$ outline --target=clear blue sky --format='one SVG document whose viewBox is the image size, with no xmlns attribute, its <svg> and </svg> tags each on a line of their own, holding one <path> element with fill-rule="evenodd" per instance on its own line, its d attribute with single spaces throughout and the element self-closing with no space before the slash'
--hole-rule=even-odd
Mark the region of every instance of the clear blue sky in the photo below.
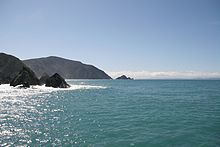
<svg viewBox="0 0 220 147">
<path fill-rule="evenodd" d="M 54 55 L 76 60 L 95 65 L 102 69 L 109 71 L 189 71 L 220 72 L 220 0 L 0 0 L 0 52 L 4 52 L 15 55 L 20 58 L 24 59 Z"/>
</svg>

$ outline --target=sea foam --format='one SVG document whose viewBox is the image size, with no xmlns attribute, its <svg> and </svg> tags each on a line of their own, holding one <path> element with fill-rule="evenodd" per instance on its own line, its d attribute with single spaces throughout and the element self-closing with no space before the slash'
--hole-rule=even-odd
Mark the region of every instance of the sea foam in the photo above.
<svg viewBox="0 0 220 147">
<path fill-rule="evenodd" d="M 71 85 L 71 87 L 67 88 L 59 88 L 45 87 L 45 85 L 39 86 L 41 85 L 32 86 L 29 88 L 19 88 L 19 86 L 13 87 L 8 84 L 1 84 L 0 87 L 0 99 L 4 97 L 8 97 L 25 96 L 23 97 L 33 95 L 46 93 L 50 93 L 56 91 L 69 91 L 73 90 L 88 89 L 103 89 L 107 87 L 102 86 L 84 85 Z"/>
</svg>

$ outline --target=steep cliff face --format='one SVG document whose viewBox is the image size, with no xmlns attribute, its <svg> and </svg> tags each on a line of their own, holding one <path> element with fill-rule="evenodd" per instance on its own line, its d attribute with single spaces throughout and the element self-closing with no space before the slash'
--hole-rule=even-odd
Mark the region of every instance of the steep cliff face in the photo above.
<svg viewBox="0 0 220 147">
<path fill-rule="evenodd" d="M 103 71 L 95 67 L 96 66 L 88 65 L 84 64 L 78 61 L 75 61 L 62 58 L 53 56 L 49 56 L 51 57 L 33 59 L 25 60 L 23 62 L 34 71 L 37 76 L 40 77 L 45 72 L 50 76 L 56 73 L 60 74 L 63 78 L 68 79 L 110 79 L 112 78 Z"/>
<path fill-rule="evenodd" d="M 10 83 L 10 82 L 23 68 L 24 67 L 26 66 L 22 61 L 15 57 L 14 56 L 3 53 L 0 53 L 0 83 L 3 84 Z"/>
</svg>

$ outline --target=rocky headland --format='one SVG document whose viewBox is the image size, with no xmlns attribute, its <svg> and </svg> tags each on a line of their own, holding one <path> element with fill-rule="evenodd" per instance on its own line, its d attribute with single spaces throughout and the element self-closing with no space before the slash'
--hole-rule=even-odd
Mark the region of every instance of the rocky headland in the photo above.
<svg viewBox="0 0 220 147">
<path fill-rule="evenodd" d="M 0 84 L 10 84 L 10 86 L 16 86 L 20 85 L 20 87 L 28 88 L 32 85 L 41 85 L 46 84 L 44 85 L 48 87 L 61 88 L 66 88 L 70 87 L 64 79 L 111 79 L 111 77 L 101 70 L 92 65 L 84 64 L 80 62 L 53 56 L 48 57 L 44 58 L 31 59 L 22 61 L 18 58 L 14 56 L 3 53 L 0 53 Z"/>
<path fill-rule="evenodd" d="M 10 86 L 18 86 L 18 85 L 23 88 L 28 88 L 32 85 L 39 85 L 46 84 L 47 87 L 62 88 L 67 88 L 71 86 L 66 83 L 66 81 L 60 75 L 56 73 L 53 76 L 49 77 L 45 72 L 40 79 L 35 75 L 34 71 L 33 71 L 18 58 L 14 56 L 3 53 L 0 53 L 0 84 L 10 84 Z"/>
<path fill-rule="evenodd" d="M 10 83 L 10 81 L 14 79 L 24 67 L 27 67 L 21 60 L 16 57 L 4 53 L 0 53 L 0 83 L 2 84 L 6 84 Z"/>
</svg>

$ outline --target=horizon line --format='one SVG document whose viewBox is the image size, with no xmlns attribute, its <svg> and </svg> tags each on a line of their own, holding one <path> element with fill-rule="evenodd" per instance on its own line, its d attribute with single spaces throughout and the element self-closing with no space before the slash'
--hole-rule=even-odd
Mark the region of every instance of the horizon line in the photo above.
<svg viewBox="0 0 220 147">
<path fill-rule="evenodd" d="M 108 75 L 112 77 L 113 79 L 118 77 L 122 75 L 125 75 L 132 78 L 137 79 L 220 79 L 220 72 L 210 72 L 192 71 L 105 71 Z"/>
</svg>

